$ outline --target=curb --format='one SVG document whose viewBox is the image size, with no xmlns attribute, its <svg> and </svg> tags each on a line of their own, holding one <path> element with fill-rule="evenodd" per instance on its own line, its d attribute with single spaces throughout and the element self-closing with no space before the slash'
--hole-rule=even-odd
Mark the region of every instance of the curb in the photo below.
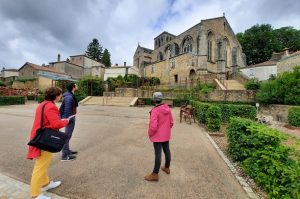
<svg viewBox="0 0 300 199">
<path fill-rule="evenodd" d="M 232 163 L 229 160 L 224 154 L 214 141 L 210 136 L 209 134 L 205 132 L 206 135 L 210 141 L 217 151 L 220 156 L 224 161 L 227 165 L 238 181 L 249 197 L 249 198 L 254 199 L 260 199 L 257 194 L 254 193 L 252 189 L 246 181 L 245 179 L 238 175 L 236 170 Z"/>
</svg>

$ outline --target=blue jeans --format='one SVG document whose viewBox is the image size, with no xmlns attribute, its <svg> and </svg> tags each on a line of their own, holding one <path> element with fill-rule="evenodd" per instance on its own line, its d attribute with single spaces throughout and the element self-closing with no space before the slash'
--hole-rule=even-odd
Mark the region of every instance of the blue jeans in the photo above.
<svg viewBox="0 0 300 199">
<path fill-rule="evenodd" d="M 67 156 L 71 155 L 69 145 L 70 140 L 72 136 L 75 125 L 75 119 L 71 119 L 69 125 L 65 127 L 65 133 L 68 137 L 66 142 L 64 146 L 63 145 L 62 154 L 62 158 L 66 158 Z"/>
<path fill-rule="evenodd" d="M 169 147 L 169 141 L 165 141 L 167 142 L 155 142 L 153 143 L 155 155 L 155 163 L 153 173 L 157 173 L 158 174 L 160 169 L 161 161 L 161 155 L 162 149 L 165 155 L 165 168 L 169 168 L 170 166 L 171 159 L 171 155 Z"/>
</svg>

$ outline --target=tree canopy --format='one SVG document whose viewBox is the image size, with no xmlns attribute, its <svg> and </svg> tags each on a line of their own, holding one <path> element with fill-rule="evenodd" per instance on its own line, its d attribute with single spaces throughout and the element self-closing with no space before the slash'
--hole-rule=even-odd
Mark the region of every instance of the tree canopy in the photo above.
<svg viewBox="0 0 300 199">
<path fill-rule="evenodd" d="M 292 27 L 283 27 L 278 29 L 274 29 L 270 24 L 263 24 L 259 25 L 255 25 L 248 29 L 243 33 L 237 33 L 237 38 L 242 46 L 243 51 L 246 55 L 248 65 L 260 63 L 269 60 L 271 57 L 273 52 L 281 52 L 284 48 L 288 48 L 293 51 L 300 50 L 300 30 L 295 29 Z"/>
<path fill-rule="evenodd" d="M 94 38 L 91 43 L 90 42 L 87 48 L 86 55 L 98 61 L 101 61 L 102 55 L 102 50 L 103 50 L 101 45 L 98 40 L 99 39 Z"/>
<path fill-rule="evenodd" d="M 102 62 L 105 66 L 106 67 L 111 67 L 111 63 L 110 54 L 108 50 L 106 49 L 105 48 L 102 58 Z"/>
</svg>

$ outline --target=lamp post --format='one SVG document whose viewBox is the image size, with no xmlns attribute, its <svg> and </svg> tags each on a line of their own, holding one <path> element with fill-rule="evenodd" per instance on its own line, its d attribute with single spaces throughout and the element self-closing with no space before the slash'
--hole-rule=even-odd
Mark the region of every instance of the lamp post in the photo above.
<svg viewBox="0 0 300 199">
<path fill-rule="evenodd" d="M 256 103 L 256 108 L 257 114 L 258 116 L 259 103 Z"/>
</svg>

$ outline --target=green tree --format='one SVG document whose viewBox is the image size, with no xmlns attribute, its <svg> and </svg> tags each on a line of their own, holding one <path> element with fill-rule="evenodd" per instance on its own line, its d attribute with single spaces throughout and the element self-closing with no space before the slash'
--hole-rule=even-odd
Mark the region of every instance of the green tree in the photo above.
<svg viewBox="0 0 300 199">
<path fill-rule="evenodd" d="M 110 58 L 111 56 L 108 50 L 106 49 L 105 48 L 102 58 L 102 62 L 105 66 L 106 67 L 111 67 L 111 59 Z"/>
<path fill-rule="evenodd" d="M 300 49 L 300 30 L 295 29 L 292 27 L 284 27 L 274 30 L 274 33 L 280 45 L 280 49 L 287 48 L 288 48 L 292 51 L 296 51 Z"/>
<path fill-rule="evenodd" d="M 96 77 L 91 77 L 87 76 L 82 78 L 77 82 L 78 87 L 78 91 L 77 93 L 78 95 L 87 96 L 102 96 L 103 94 L 104 88 L 104 84 L 102 80 L 100 78 Z"/>
<path fill-rule="evenodd" d="M 292 27 L 284 27 L 277 29 L 273 29 L 270 24 L 264 24 L 260 25 L 255 25 L 248 29 L 243 33 L 236 33 L 237 38 L 242 46 L 243 51 L 246 55 L 248 65 L 260 63 L 269 60 L 271 57 L 273 52 L 281 52 L 284 48 L 288 48 L 293 51 L 300 50 L 300 30 L 295 29 Z"/>
<path fill-rule="evenodd" d="M 102 55 L 102 47 L 98 40 L 99 39 L 94 38 L 90 44 L 89 44 L 87 48 L 86 55 L 98 61 L 101 61 Z"/>
<path fill-rule="evenodd" d="M 246 55 L 248 65 L 260 63 L 266 61 L 270 59 L 274 50 L 276 51 L 280 50 L 280 45 L 274 34 L 272 26 L 269 24 L 263 24 L 261 25 L 257 25 L 253 26 L 249 29 L 248 29 L 243 33 L 239 33 L 238 32 L 237 37 L 241 45 L 242 45 L 243 51 Z"/>
<path fill-rule="evenodd" d="M 300 105 L 300 97 L 299 99 L 300 93 L 300 66 L 296 66 L 292 72 L 288 71 L 281 74 L 274 80 L 269 80 L 261 85 L 261 87 L 259 91 L 258 92 L 256 97 L 259 102 L 271 104 L 273 104 L 271 103 L 277 104 Z"/>
</svg>

